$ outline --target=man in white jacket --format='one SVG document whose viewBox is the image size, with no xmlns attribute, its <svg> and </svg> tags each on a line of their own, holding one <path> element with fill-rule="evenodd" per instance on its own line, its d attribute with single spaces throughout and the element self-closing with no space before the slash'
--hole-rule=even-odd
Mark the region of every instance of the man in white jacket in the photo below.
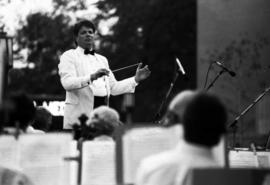
<svg viewBox="0 0 270 185">
<path fill-rule="evenodd" d="M 134 77 L 129 78 L 119 81 L 115 79 L 114 75 L 110 69 L 107 59 L 103 56 L 94 52 L 94 38 L 96 29 L 93 23 L 87 20 L 84 20 L 77 23 L 74 27 L 74 31 L 75 41 L 77 45 L 77 49 L 71 49 L 63 53 L 60 58 L 59 69 L 59 73 L 62 85 L 66 91 L 66 95 L 64 115 L 64 129 L 71 129 L 72 125 L 80 123 L 78 119 L 82 114 L 84 114 L 89 117 L 95 101 L 101 98 L 102 104 L 106 104 L 110 95 L 117 95 L 127 93 L 133 93 L 137 84 L 141 81 L 145 79 L 150 75 L 150 71 L 147 66 L 142 67 L 142 64 L 139 64 Z"/>
</svg>

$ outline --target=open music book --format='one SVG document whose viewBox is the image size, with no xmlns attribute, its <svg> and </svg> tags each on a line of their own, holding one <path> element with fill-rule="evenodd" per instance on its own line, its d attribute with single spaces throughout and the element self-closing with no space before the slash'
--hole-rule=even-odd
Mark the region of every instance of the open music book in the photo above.
<svg viewBox="0 0 270 185">
<path fill-rule="evenodd" d="M 160 127 L 143 127 L 139 128 L 134 128 L 126 132 L 123 138 L 123 181 L 126 183 L 134 183 L 134 178 L 140 163 L 142 159 L 148 156 L 167 150 L 172 149 L 176 145 L 177 141 L 175 137 L 167 129 Z"/>
<path fill-rule="evenodd" d="M 1 166 L 21 171 L 35 184 L 42 185 L 55 185 L 70 184 L 70 172 L 71 174 L 69 163 L 64 161 L 64 157 L 70 156 L 70 144 L 73 137 L 69 134 L 61 134 L 27 134 L 19 136 L 18 140 L 15 139 L 14 136 L 8 135 L 0 135 L 0 162 Z"/>
<path fill-rule="evenodd" d="M 115 173 L 116 175 L 115 169 L 116 171 L 115 158 L 115 145 L 114 141 L 87 141 L 83 143 L 83 147 L 82 168 L 82 185 L 116 185 L 116 180 Z"/>
<path fill-rule="evenodd" d="M 256 152 L 248 150 L 231 150 L 229 153 L 229 159 L 230 167 L 233 168 L 270 168 L 270 152 L 264 151 L 256 151 Z"/>
</svg>

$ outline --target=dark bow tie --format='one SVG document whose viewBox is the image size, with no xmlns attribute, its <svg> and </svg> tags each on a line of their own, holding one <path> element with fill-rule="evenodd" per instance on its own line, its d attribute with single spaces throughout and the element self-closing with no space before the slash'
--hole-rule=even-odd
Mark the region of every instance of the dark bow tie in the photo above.
<svg viewBox="0 0 270 185">
<path fill-rule="evenodd" d="M 89 54 L 94 55 L 95 51 L 96 50 L 93 50 L 85 49 L 84 52 L 85 55 Z"/>
</svg>

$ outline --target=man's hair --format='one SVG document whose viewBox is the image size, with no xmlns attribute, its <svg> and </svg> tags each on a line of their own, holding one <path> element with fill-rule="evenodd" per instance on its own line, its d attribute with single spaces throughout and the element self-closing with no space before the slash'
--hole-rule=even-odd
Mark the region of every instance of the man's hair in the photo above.
<svg viewBox="0 0 270 185">
<path fill-rule="evenodd" d="M 212 147 L 218 143 L 222 134 L 226 133 L 226 126 L 225 126 L 227 119 L 227 115 L 225 107 L 217 97 L 213 95 L 201 92 L 195 95 L 189 103 L 186 108 L 183 115 L 184 135 L 184 139 L 188 142 L 201 145 L 208 147 Z"/>
<path fill-rule="evenodd" d="M 36 107 L 36 112 L 34 121 L 32 125 L 35 129 L 37 129 L 42 130 L 46 132 L 48 131 L 50 126 L 52 123 L 51 124 L 52 119 L 52 115 L 50 111 L 44 107 L 40 106 Z"/>
<path fill-rule="evenodd" d="M 79 31 L 83 26 L 87 27 L 92 28 L 95 33 L 96 29 L 95 26 L 91 21 L 87 20 L 82 20 L 80 21 L 74 25 L 73 32 L 73 33 L 75 37 L 78 36 Z"/>
<path fill-rule="evenodd" d="M 16 127 L 16 122 L 20 123 L 19 124 L 19 128 L 25 131 L 26 129 L 33 120 L 35 115 L 35 112 L 36 110 L 33 102 L 26 94 L 22 93 L 15 93 L 17 94 L 13 94 L 10 96 L 10 100 L 13 108 L 12 109 L 9 115 L 9 119 L 10 118 L 6 126 Z"/>
</svg>

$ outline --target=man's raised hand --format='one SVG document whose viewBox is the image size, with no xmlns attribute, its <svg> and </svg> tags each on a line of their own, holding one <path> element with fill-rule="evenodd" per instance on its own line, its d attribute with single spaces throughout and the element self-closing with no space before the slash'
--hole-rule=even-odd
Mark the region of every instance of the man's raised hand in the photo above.
<svg viewBox="0 0 270 185">
<path fill-rule="evenodd" d="M 143 80 L 144 80 L 150 76 L 151 72 L 148 67 L 148 65 L 145 65 L 143 68 L 142 65 L 144 64 L 140 63 L 137 68 L 135 76 L 135 81 L 138 83 Z"/>
</svg>

